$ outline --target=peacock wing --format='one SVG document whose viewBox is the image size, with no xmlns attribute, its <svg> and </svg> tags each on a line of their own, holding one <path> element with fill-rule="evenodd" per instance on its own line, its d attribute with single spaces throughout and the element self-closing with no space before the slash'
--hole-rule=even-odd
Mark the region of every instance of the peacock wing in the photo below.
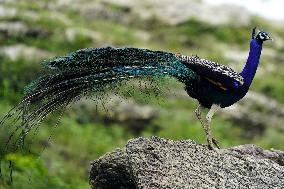
<svg viewBox="0 0 284 189">
<path fill-rule="evenodd" d="M 232 90 L 236 89 L 244 84 L 244 79 L 240 74 L 236 72 L 232 69 L 224 65 L 219 64 L 215 62 L 204 59 L 202 59 L 196 56 L 192 56 L 192 57 L 188 56 L 178 55 L 177 58 L 187 67 L 206 79 L 210 82 L 220 87 L 220 88 Z"/>
</svg>

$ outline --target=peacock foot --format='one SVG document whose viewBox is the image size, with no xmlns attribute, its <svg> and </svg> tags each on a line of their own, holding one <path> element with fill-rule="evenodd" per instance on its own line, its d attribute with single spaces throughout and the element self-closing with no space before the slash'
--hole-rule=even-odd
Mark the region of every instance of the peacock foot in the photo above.
<svg viewBox="0 0 284 189">
<path fill-rule="evenodd" d="M 220 149 L 220 147 L 217 140 L 213 137 L 211 136 L 207 136 L 207 141 L 209 150 L 214 150 L 215 152 L 216 148 L 214 147 L 217 147 L 217 149 Z"/>
<path fill-rule="evenodd" d="M 212 140 L 213 144 L 219 149 L 220 149 L 219 143 L 213 136 Z"/>
</svg>

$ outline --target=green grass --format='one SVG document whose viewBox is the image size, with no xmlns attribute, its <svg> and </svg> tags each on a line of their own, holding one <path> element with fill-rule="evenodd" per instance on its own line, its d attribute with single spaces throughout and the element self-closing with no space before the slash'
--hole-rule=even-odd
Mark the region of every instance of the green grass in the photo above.
<svg viewBox="0 0 284 189">
<path fill-rule="evenodd" d="M 175 140 L 192 139 L 200 143 L 205 143 L 204 131 L 195 117 L 194 110 L 198 103 L 190 98 L 179 97 L 179 92 L 184 87 L 173 80 L 159 80 L 152 84 L 136 81 L 119 89 L 119 95 L 125 98 L 130 98 L 137 103 L 152 106 L 158 110 L 156 118 L 152 121 L 138 134 L 125 124 L 114 121 L 108 124 L 103 123 L 105 113 L 99 114 L 100 118 L 96 119 L 96 112 L 68 109 L 63 116 L 57 128 L 54 128 L 58 119 L 58 114 L 51 115 L 41 126 L 39 132 L 35 135 L 30 149 L 23 149 L 24 153 L 10 153 L 6 155 L 2 164 L 4 173 L 8 173 L 9 160 L 14 163 L 13 178 L 13 185 L 9 187 L 9 174 L 5 176 L 4 180 L 0 181 L 0 188 L 7 189 L 66 188 L 89 188 L 88 179 L 88 169 L 90 161 L 99 157 L 105 153 L 125 145 L 130 138 L 141 136 L 147 137 L 154 135 Z M 133 20 L 128 23 L 118 23 L 113 20 L 106 20 L 100 17 L 91 21 L 87 20 L 74 10 L 67 9 L 60 12 L 73 22 L 68 26 L 60 21 L 50 17 L 50 10 L 45 9 L 34 1 L 23 1 L 16 4 L 12 3 L 8 5 L 19 9 L 17 16 L 10 18 L 1 18 L 1 21 L 19 21 L 31 28 L 36 28 L 42 31 L 44 35 L 40 35 L 36 37 L 17 34 L 7 37 L 0 32 L 0 46 L 12 45 L 20 43 L 47 51 L 57 56 L 66 54 L 79 49 L 93 46 L 97 47 L 107 45 L 122 46 L 147 47 L 152 49 L 183 53 L 188 55 L 197 54 L 201 57 L 216 61 L 223 64 L 230 63 L 224 56 L 223 44 L 233 45 L 241 49 L 247 49 L 250 36 L 251 26 L 257 25 L 283 37 L 283 30 L 275 29 L 268 23 L 254 17 L 249 26 L 239 27 L 232 25 L 214 26 L 192 19 L 175 26 L 171 26 L 161 22 L 155 16 L 147 20 L 135 19 L 136 14 L 131 15 Z M 24 86 L 43 73 L 41 66 L 31 58 L 22 57 L 14 61 L 0 55 L 0 117 L 4 116 L 12 106 L 18 103 L 23 96 Z M 217 114 L 213 120 L 212 127 L 214 135 L 219 140 L 222 147 L 228 147 L 248 143 L 254 143 L 265 148 L 274 148 L 284 150 L 284 139 L 283 134 L 269 126 L 262 135 L 256 135 L 251 138 L 242 137 L 247 128 L 224 119 Z M 271 97 L 283 105 L 284 103 L 283 70 L 277 58 L 271 58 L 267 63 L 277 65 L 277 70 L 267 75 L 257 76 L 253 84 L 252 89 Z M 80 28 L 99 33 L 101 39 L 93 43 L 92 39 L 79 32 L 73 41 L 68 41 L 66 37 L 65 32 L 68 27 Z M 6 140 L 12 127 L 5 126 L 0 128 L 0 141 Z M 21 12 L 27 10 L 32 11 L 40 16 L 36 19 L 31 19 L 22 15 Z M 140 31 L 150 33 L 150 40 L 145 42 L 136 35 Z M 113 11 L 120 12 L 122 7 L 109 4 L 108 8 Z M 283 48 L 275 50 L 280 53 L 284 52 Z M 265 111 L 255 107 L 255 111 L 263 112 Z"/>
</svg>

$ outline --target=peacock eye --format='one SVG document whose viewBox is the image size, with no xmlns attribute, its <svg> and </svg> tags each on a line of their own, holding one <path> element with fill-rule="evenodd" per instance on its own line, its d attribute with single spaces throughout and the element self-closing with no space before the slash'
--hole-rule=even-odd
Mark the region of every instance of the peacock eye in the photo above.
<svg viewBox="0 0 284 189">
<path fill-rule="evenodd" d="M 259 36 L 260 39 L 263 40 L 266 38 L 266 34 L 264 33 L 260 33 Z"/>
</svg>

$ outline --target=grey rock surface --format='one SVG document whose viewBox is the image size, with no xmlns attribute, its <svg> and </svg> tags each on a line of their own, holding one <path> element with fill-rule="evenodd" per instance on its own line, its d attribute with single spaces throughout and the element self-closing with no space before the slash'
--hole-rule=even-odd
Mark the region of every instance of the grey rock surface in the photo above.
<svg viewBox="0 0 284 189">
<path fill-rule="evenodd" d="M 92 163 L 90 174 L 90 183 L 92 187 L 101 189 L 106 188 L 181 188 L 284 188 L 284 152 L 273 150 L 264 150 L 254 145 L 246 145 L 238 146 L 228 149 L 222 149 L 213 151 L 208 149 L 205 145 L 198 144 L 191 140 L 177 141 L 168 140 L 156 137 L 149 138 L 139 138 L 130 140 L 124 149 L 118 149 L 111 153 L 105 155 Z"/>
<path fill-rule="evenodd" d="M 25 24 L 21 22 L 0 22 L 0 34 L 6 37 L 20 36 L 25 37 L 35 37 L 33 38 L 42 37 L 46 37 L 50 35 L 51 34 L 47 31 L 39 27 L 33 26 L 35 27 L 30 27 Z"/>
<path fill-rule="evenodd" d="M 18 44 L 14 45 L 4 46 L 0 47 L 0 55 L 3 55 L 9 58 L 14 61 L 22 57 L 25 57 L 26 59 L 39 60 L 37 61 L 54 56 L 50 52 L 40 49 L 22 44 Z"/>
<path fill-rule="evenodd" d="M 99 17 L 121 23 L 128 23 L 132 20 L 137 18 L 144 20 L 150 19 L 154 17 L 170 25 L 176 25 L 193 18 L 213 25 L 219 25 L 232 24 L 235 26 L 246 26 L 250 23 L 252 16 L 250 12 L 243 7 L 232 5 L 211 5 L 199 0 L 178 0 L 174 1 L 170 0 L 102 0 L 93 1 L 75 0 L 60 0 L 48 5 L 51 10 L 59 10 L 67 8 L 73 10 L 84 17 L 85 19 L 90 21 Z M 108 11 L 113 9 L 115 7 L 115 11 Z"/>
<path fill-rule="evenodd" d="M 101 121 L 107 125 L 111 123 L 119 123 L 130 130 L 133 133 L 138 134 L 142 132 L 147 126 L 151 125 L 153 129 L 158 129 L 159 126 L 154 124 L 155 118 L 159 115 L 159 111 L 154 107 L 147 105 L 140 104 L 136 102 L 132 99 L 127 99 L 121 96 L 113 94 L 109 94 L 107 99 L 97 99 L 95 104 L 93 99 L 84 99 L 76 103 L 73 110 L 77 116 L 77 120 L 82 123 L 85 121 Z"/>
<path fill-rule="evenodd" d="M 155 17 L 169 24 L 174 25 L 182 23 L 191 18 L 197 19 L 204 22 L 214 25 L 219 25 L 226 24 L 230 23 L 236 26 L 247 26 L 251 19 L 251 15 L 245 8 L 241 7 L 228 5 L 224 5 L 216 6 L 207 4 L 202 1 L 196 0 L 178 0 L 174 1 L 170 0 L 114 0 L 102 0 L 103 2 L 107 2 L 122 6 L 128 7 L 139 16 L 144 19 Z"/>
</svg>

